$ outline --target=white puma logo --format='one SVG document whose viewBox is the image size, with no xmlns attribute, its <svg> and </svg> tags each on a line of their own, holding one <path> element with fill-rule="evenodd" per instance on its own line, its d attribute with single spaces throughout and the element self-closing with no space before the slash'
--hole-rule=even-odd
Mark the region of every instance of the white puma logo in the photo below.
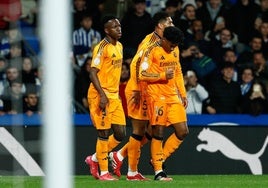
<svg viewBox="0 0 268 188">
<path fill-rule="evenodd" d="M 200 144 L 196 147 L 197 151 L 201 152 L 203 149 L 209 152 L 214 152 L 219 151 L 228 158 L 235 160 L 241 160 L 245 161 L 248 165 L 252 173 L 253 174 L 257 175 L 261 175 L 263 173 L 262 170 L 262 165 L 260 160 L 259 157 L 263 154 L 268 143 L 268 134 L 267 136 L 262 147 L 259 152 L 258 152 L 254 154 L 250 154 L 243 151 L 239 148 L 231 141 L 223 135 L 215 131 L 209 129 L 209 128 L 205 128 L 198 134 L 198 139 L 202 141 L 206 141 L 208 143 L 204 143 Z"/>
</svg>

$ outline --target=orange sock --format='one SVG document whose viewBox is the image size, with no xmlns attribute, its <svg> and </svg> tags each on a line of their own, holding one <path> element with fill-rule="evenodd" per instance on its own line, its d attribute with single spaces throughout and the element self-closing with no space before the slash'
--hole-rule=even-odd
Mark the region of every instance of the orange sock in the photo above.
<svg viewBox="0 0 268 188">
<path fill-rule="evenodd" d="M 98 137 L 96 147 L 96 156 L 98 160 L 100 169 L 100 171 L 108 171 L 108 140 L 99 139 Z"/>
<path fill-rule="evenodd" d="M 164 161 L 179 147 L 182 142 L 182 140 L 179 140 L 176 136 L 174 132 L 173 134 L 169 136 L 164 145 L 163 150 L 163 157 Z"/>
<path fill-rule="evenodd" d="M 109 136 L 108 141 L 108 152 L 112 151 L 112 149 L 113 149 L 121 142 L 119 141 L 114 138 L 114 134 L 113 134 Z"/>
<path fill-rule="evenodd" d="M 126 143 L 119 151 L 123 158 L 127 157 L 128 153 L 128 147 L 129 143 Z"/>
<path fill-rule="evenodd" d="M 128 143 L 126 143 L 119 151 L 123 158 L 126 158 L 128 154 Z M 145 136 L 144 136 L 141 141 L 141 147 L 147 143 L 148 143 L 148 138 Z"/>
<path fill-rule="evenodd" d="M 128 144 L 128 162 L 129 168 L 132 172 L 136 172 L 138 168 L 138 165 L 141 151 L 140 150 L 141 145 L 141 141 L 140 141 L 136 139 L 131 136 L 130 136 Z"/>
<path fill-rule="evenodd" d="M 157 140 L 159 139 L 152 138 L 151 146 L 151 150 L 152 162 L 154 167 L 154 171 L 158 171 L 162 170 L 163 154 L 162 144 L 162 140 Z"/>
</svg>

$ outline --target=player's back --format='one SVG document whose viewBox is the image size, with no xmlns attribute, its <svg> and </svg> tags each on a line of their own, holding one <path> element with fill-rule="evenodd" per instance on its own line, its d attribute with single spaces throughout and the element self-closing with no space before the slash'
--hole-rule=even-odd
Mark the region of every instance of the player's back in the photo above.
<svg viewBox="0 0 268 188">
<path fill-rule="evenodd" d="M 131 62 L 130 67 L 130 78 L 128 82 L 126 87 L 125 92 L 140 91 L 140 86 L 138 82 L 138 78 L 140 63 L 143 52 L 151 45 L 157 41 L 161 40 L 160 39 L 160 36 L 155 32 L 151 32 L 153 33 L 148 34 L 139 45 L 138 49 L 136 53 Z"/>
</svg>

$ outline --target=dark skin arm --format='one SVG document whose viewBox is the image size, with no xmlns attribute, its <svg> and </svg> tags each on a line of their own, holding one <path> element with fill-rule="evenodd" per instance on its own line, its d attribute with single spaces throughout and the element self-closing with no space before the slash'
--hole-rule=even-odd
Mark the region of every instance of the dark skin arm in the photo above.
<svg viewBox="0 0 268 188">
<path fill-rule="evenodd" d="M 98 69 L 94 67 L 93 66 L 90 70 L 90 77 L 91 81 L 95 88 L 98 92 L 100 96 L 100 102 L 99 106 L 101 110 L 105 110 L 105 108 L 108 103 L 109 102 L 107 97 L 100 84 L 97 74 L 99 70 L 100 69 Z"/>
</svg>

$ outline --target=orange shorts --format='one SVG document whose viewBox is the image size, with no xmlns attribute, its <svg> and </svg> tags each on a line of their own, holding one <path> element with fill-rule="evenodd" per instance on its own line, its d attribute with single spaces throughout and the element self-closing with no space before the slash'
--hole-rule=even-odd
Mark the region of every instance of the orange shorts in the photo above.
<svg viewBox="0 0 268 188">
<path fill-rule="evenodd" d="M 134 104 L 133 100 L 133 96 L 132 92 L 126 92 L 125 94 L 127 103 L 128 115 L 130 117 L 134 119 L 141 120 L 149 120 L 148 115 L 148 110 L 146 98 L 144 94 L 141 94 L 141 99 L 139 104 Z"/>
<path fill-rule="evenodd" d="M 148 112 L 150 119 L 150 123 L 152 126 L 155 125 L 159 125 L 168 126 L 172 124 L 183 122 L 186 122 L 187 120 L 186 111 L 182 103 L 178 102 L 179 103 L 166 103 L 163 101 L 150 101 L 148 105 Z"/>
<path fill-rule="evenodd" d="M 90 116 L 94 126 L 95 126 L 97 130 L 109 129 L 111 128 L 111 124 L 124 125 L 126 125 L 125 115 L 123 109 L 122 104 L 120 99 L 109 99 L 109 102 L 107 106 L 106 107 L 105 111 L 101 111 L 99 107 L 99 103 L 100 99 L 99 96 L 95 96 L 97 97 L 89 98 L 88 98 L 90 114 Z"/>
</svg>

